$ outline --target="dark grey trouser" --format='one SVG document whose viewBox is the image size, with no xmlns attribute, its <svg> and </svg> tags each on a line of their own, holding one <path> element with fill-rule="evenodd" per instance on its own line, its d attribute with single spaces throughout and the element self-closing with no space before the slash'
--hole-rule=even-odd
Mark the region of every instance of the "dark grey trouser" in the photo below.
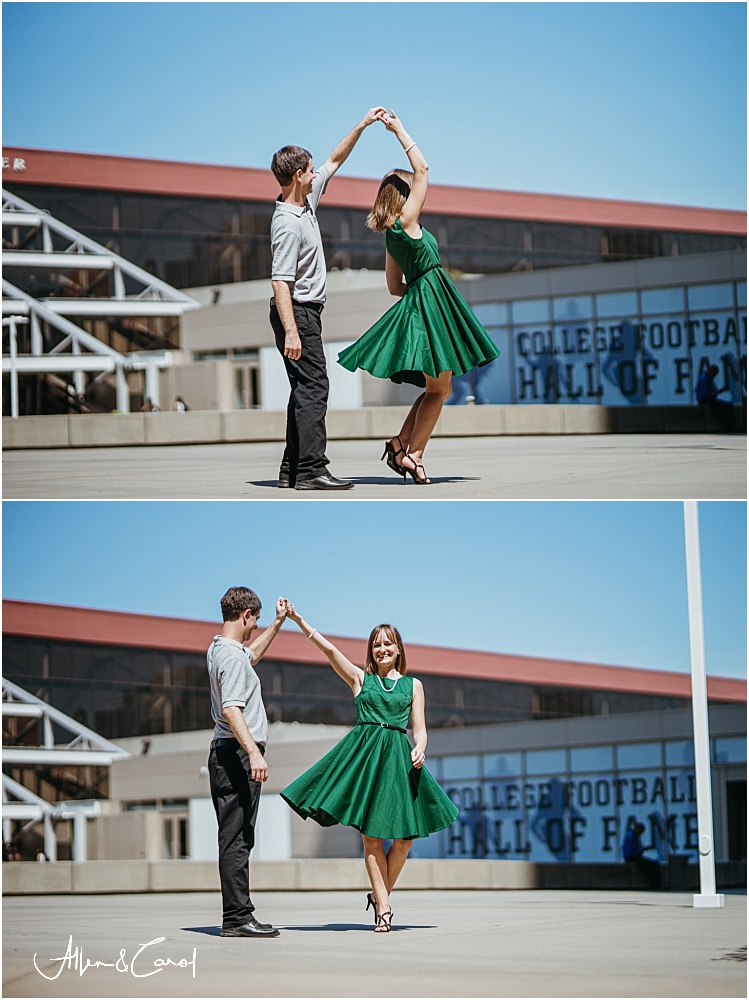
<svg viewBox="0 0 749 1000">
<path fill-rule="evenodd" d="M 289 478 L 292 485 L 298 480 L 312 479 L 326 471 L 328 460 L 325 454 L 327 439 L 325 423 L 329 390 L 329 383 L 322 341 L 321 314 L 313 308 L 293 303 L 295 318 L 302 345 L 302 354 L 298 360 L 283 358 L 291 389 L 287 410 L 286 445 L 280 468 L 280 476 Z M 285 332 L 276 307 L 272 305 L 270 309 L 270 321 L 274 331 L 277 348 L 283 357 L 285 338 Z"/>
<path fill-rule="evenodd" d="M 227 929 L 245 924 L 254 910 L 249 893 L 249 860 L 255 837 L 254 833 L 262 785 L 251 778 L 248 756 L 243 749 L 228 746 L 211 749 L 209 757 L 209 770 L 211 794 L 218 821 L 218 861 L 223 904 L 222 928 Z"/>
</svg>

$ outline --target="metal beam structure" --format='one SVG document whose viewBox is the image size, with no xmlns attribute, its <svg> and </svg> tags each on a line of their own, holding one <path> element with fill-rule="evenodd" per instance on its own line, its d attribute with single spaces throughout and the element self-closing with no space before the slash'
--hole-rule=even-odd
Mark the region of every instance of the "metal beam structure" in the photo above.
<svg viewBox="0 0 749 1000">
<path fill-rule="evenodd" d="M 97 380 L 114 374 L 116 387 L 116 407 L 121 412 L 131 411 L 127 372 L 145 370 L 147 394 L 159 405 L 158 371 L 171 366 L 173 358 L 169 351 L 143 351 L 125 354 L 115 351 L 68 318 L 111 320 L 118 318 L 180 317 L 185 311 L 200 308 L 200 303 L 10 192 L 2 190 L 2 223 L 19 234 L 24 230 L 41 242 L 41 248 L 23 249 L 24 244 L 33 241 L 16 235 L 5 243 L 10 247 L 2 251 L 2 263 L 6 274 L 14 270 L 46 270 L 53 273 L 75 270 L 111 272 L 114 295 L 107 297 L 34 297 L 3 278 L 2 324 L 8 331 L 9 350 L 3 357 L 3 371 L 10 374 L 11 416 L 19 417 L 18 374 L 73 374 L 77 393 L 83 393 L 85 374 L 96 373 Z M 30 322 L 30 354 L 18 354 L 18 324 L 22 322 Z M 50 349 L 44 350 L 43 324 L 62 334 L 62 340 Z M 125 279 L 142 286 L 136 295 L 126 295 Z"/>
<path fill-rule="evenodd" d="M 114 760 L 129 758 L 131 754 L 7 679 L 2 680 L 2 714 L 4 718 L 39 719 L 42 733 L 41 746 L 3 745 L 3 764 L 31 768 L 35 766 L 109 766 Z M 99 815 L 100 808 L 97 800 L 48 802 L 4 773 L 2 814 L 4 839 L 10 839 L 10 826 L 13 821 L 25 822 L 24 831 L 40 823 L 44 824 L 44 852 L 50 861 L 57 860 L 57 844 L 54 827 L 57 820 L 74 820 L 73 854 L 76 861 L 86 860 L 86 819 Z M 54 743 L 54 726 L 71 738 L 66 744 Z"/>
</svg>

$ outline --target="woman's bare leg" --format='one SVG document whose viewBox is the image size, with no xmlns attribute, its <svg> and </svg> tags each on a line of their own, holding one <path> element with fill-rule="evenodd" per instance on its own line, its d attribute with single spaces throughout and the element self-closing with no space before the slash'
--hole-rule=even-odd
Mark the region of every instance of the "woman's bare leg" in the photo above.
<svg viewBox="0 0 749 1000">
<path fill-rule="evenodd" d="M 386 855 L 387 865 L 387 888 L 388 894 L 390 894 L 397 879 L 405 864 L 411 847 L 412 841 L 403 839 L 394 839 Z"/>
<path fill-rule="evenodd" d="M 396 450 L 400 447 L 405 451 L 408 451 L 413 433 L 419 409 L 425 397 L 426 393 L 421 393 L 414 402 L 411 407 L 397 436 L 390 439 L 390 442 Z M 396 461 L 399 465 L 401 456 L 399 455 Z"/>
<path fill-rule="evenodd" d="M 362 835 L 364 850 L 365 865 L 372 888 L 377 914 L 381 914 L 389 910 L 388 897 L 388 864 L 382 839 Z"/>
<path fill-rule="evenodd" d="M 452 392 L 452 372 L 444 371 L 436 379 L 426 375 L 426 392 L 417 400 L 418 408 L 414 403 L 414 419 L 408 445 L 404 444 L 408 452 L 408 458 L 399 457 L 399 464 L 414 469 L 423 463 L 423 453 L 438 420 L 445 402 Z"/>
</svg>

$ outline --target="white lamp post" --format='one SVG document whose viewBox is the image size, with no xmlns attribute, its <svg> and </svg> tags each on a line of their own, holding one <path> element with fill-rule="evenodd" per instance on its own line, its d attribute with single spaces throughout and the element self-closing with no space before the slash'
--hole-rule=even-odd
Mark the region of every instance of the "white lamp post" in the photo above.
<svg viewBox="0 0 749 1000">
<path fill-rule="evenodd" d="M 708 715 L 705 661 L 698 514 L 697 501 L 683 501 L 691 662 L 693 728 L 698 826 L 700 893 L 693 895 L 693 906 L 697 908 L 724 907 L 724 895 L 716 893 L 715 864 Z"/>
</svg>

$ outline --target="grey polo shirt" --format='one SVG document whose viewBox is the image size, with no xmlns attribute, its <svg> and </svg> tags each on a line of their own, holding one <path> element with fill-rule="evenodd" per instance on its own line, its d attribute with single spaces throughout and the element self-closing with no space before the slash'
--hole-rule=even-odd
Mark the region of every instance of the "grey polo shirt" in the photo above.
<svg viewBox="0 0 749 1000">
<path fill-rule="evenodd" d="M 218 635 L 214 639 L 207 653 L 207 664 L 209 673 L 212 715 L 215 725 L 213 738 L 234 737 L 232 731 L 222 714 L 222 709 L 231 706 L 240 707 L 253 740 L 257 743 L 266 744 L 268 736 L 268 722 L 261 694 L 259 678 L 252 666 L 252 653 L 236 640 Z"/>
<path fill-rule="evenodd" d="M 298 302 L 324 303 L 326 298 L 326 272 L 323 248 L 316 212 L 320 199 L 326 188 L 330 175 L 324 164 L 314 175 L 311 194 L 307 196 L 304 206 L 296 206 L 277 200 L 271 224 L 272 266 L 272 279 L 290 282 L 292 298 Z"/>
</svg>

